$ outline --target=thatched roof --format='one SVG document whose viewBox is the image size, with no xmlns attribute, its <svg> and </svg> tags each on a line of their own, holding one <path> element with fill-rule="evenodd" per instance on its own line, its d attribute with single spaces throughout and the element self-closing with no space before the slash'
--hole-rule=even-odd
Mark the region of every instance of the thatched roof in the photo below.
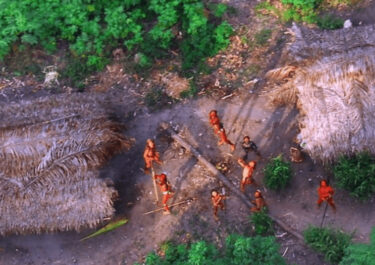
<svg viewBox="0 0 375 265">
<path fill-rule="evenodd" d="M 130 141 L 124 137 L 118 124 L 108 119 L 105 106 L 105 101 L 95 95 L 81 94 L 65 95 L 0 105 L 0 234 L 14 233 L 21 234 L 48 231 L 78 230 L 84 227 L 94 227 L 106 217 L 110 217 L 114 214 L 113 199 L 116 194 L 115 189 L 106 185 L 106 180 L 99 177 L 98 169 L 104 165 L 114 154 L 130 146 Z"/>
<path fill-rule="evenodd" d="M 272 70 L 268 74 L 272 89 L 269 94 L 274 103 L 283 103 L 295 104 L 300 111 L 301 116 L 299 121 L 300 132 L 297 138 L 312 158 L 324 161 L 336 159 L 340 155 L 366 150 L 375 153 L 375 31 L 375 25 L 330 31 L 317 31 L 298 28 L 295 24 L 291 32 L 294 39 L 285 51 L 283 60 L 285 66 Z"/>
</svg>

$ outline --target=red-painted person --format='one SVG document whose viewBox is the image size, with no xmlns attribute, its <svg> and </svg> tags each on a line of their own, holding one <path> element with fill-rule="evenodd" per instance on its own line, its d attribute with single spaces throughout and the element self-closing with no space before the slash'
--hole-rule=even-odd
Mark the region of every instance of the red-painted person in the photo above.
<svg viewBox="0 0 375 265">
<path fill-rule="evenodd" d="M 160 160 L 160 156 L 156 149 L 154 141 L 150 139 L 147 139 L 146 144 L 146 146 L 143 155 L 145 163 L 145 172 L 147 173 L 152 166 L 152 162 L 154 161 L 160 164 L 162 164 L 162 161 Z"/>
<path fill-rule="evenodd" d="M 162 174 L 153 176 L 158 184 L 163 195 L 162 202 L 164 209 L 163 214 L 170 214 L 170 212 L 169 208 L 167 204 L 168 200 L 173 196 L 173 192 L 172 192 L 170 183 L 168 182 L 167 177 L 163 172 Z"/>
<path fill-rule="evenodd" d="M 212 190 L 211 193 L 211 199 L 213 207 L 213 212 L 215 220 L 217 221 L 219 220 L 217 214 L 219 208 L 219 206 L 221 210 L 224 210 L 225 206 L 224 205 L 224 201 L 226 197 L 226 196 L 221 194 L 216 190 Z"/>
<path fill-rule="evenodd" d="M 334 193 L 334 191 L 332 187 L 328 185 L 326 180 L 321 180 L 320 182 L 320 186 L 318 189 L 318 194 L 319 198 L 317 202 L 318 207 L 320 207 L 322 202 L 325 201 L 332 207 L 334 211 L 336 211 L 336 207 L 332 197 Z"/>
<path fill-rule="evenodd" d="M 254 181 L 252 177 L 254 170 L 256 166 L 256 162 L 255 161 L 251 161 L 248 163 L 244 163 L 246 162 L 242 159 L 238 159 L 238 162 L 241 167 L 243 167 L 242 179 L 240 184 L 240 188 L 243 193 L 245 190 L 245 186 L 254 183 Z"/>
<path fill-rule="evenodd" d="M 221 123 L 219 117 L 217 115 L 217 111 L 215 110 L 211 110 L 209 114 L 210 125 L 213 127 L 215 133 L 218 134 L 219 134 L 219 132 L 215 127 L 215 125 L 219 126 L 219 128 L 221 127 Z"/>
<path fill-rule="evenodd" d="M 256 200 L 252 201 L 252 204 L 254 204 L 254 207 L 251 208 L 251 212 L 259 212 L 263 210 L 266 206 L 265 200 L 264 199 L 260 190 L 257 190 L 254 195 Z"/>
<path fill-rule="evenodd" d="M 231 145 L 230 146 L 232 153 L 235 149 L 235 145 L 228 139 L 224 128 L 223 127 L 219 127 L 219 125 L 215 125 L 214 128 L 216 131 L 217 129 L 220 138 L 220 142 L 219 140 L 218 145 L 222 145 L 225 144 Z"/>
</svg>

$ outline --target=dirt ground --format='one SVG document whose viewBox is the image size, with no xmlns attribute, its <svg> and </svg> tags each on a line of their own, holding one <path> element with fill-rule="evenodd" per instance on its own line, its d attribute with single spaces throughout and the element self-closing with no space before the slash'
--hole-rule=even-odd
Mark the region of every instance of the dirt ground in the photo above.
<svg viewBox="0 0 375 265">
<path fill-rule="evenodd" d="M 212 240 L 221 245 L 229 233 L 252 233 L 248 219 L 250 212 L 233 194 L 227 201 L 227 210 L 219 214 L 221 222 L 217 223 L 212 218 L 209 190 L 221 187 L 217 179 L 213 176 L 189 154 L 171 140 L 158 126 L 161 121 L 169 122 L 178 129 L 187 141 L 199 149 L 202 154 L 213 162 L 227 160 L 231 167 L 228 178 L 238 187 L 242 169 L 234 162 L 241 154 L 239 147 L 231 156 L 228 146 L 217 146 L 217 140 L 207 122 L 207 113 L 212 109 L 217 109 L 228 132 L 228 138 L 238 144 L 244 135 L 250 135 L 260 148 L 263 157 L 258 161 L 255 177 L 261 188 L 270 207 L 270 212 L 301 233 L 309 225 L 320 225 L 323 209 L 317 210 L 314 205 L 317 198 L 316 191 L 321 176 L 327 177 L 323 167 L 308 160 L 300 164 L 293 164 L 293 183 L 286 189 L 280 192 L 273 192 L 265 189 L 262 184 L 264 164 L 272 157 L 282 153 L 286 159 L 296 131 L 296 122 L 297 110 L 267 106 L 267 99 L 259 93 L 244 93 L 240 96 L 220 101 L 206 98 L 190 101 L 156 113 L 137 114 L 130 119 L 128 113 L 118 113 L 128 128 L 126 135 L 136 138 L 136 144 L 130 151 L 114 158 L 101 173 L 112 178 L 116 181 L 121 197 L 116 206 L 119 216 L 129 217 L 129 223 L 118 229 L 102 236 L 82 242 L 78 240 L 92 231 L 57 233 L 53 235 L 8 236 L 0 238 L 0 264 L 84 264 L 130 264 L 141 261 L 148 252 L 158 248 L 164 241 L 173 239 L 179 242 L 201 239 Z M 156 169 L 167 173 L 176 193 L 172 202 L 178 202 L 187 198 L 198 198 L 194 202 L 173 208 L 171 216 L 163 216 L 160 212 L 148 215 L 142 214 L 161 206 L 154 204 L 153 188 L 150 176 L 143 173 L 142 152 L 146 138 L 154 138 L 165 162 L 163 166 Z M 329 208 L 324 225 L 342 229 L 349 233 L 355 231 L 355 240 L 360 241 L 367 241 L 375 216 L 375 207 L 372 200 L 363 204 L 351 200 L 346 192 L 338 190 L 335 197 L 338 207 L 337 213 L 333 214 Z M 281 254 L 288 248 L 285 256 L 291 264 L 324 264 L 322 257 L 295 240 L 290 234 L 279 238 Z M 251 197 L 256 188 L 249 186 L 245 192 Z M 278 229 L 276 236 L 282 235 L 284 231 Z M 255 155 L 248 159 L 256 159 Z"/>
<path fill-rule="evenodd" d="M 249 220 L 250 211 L 243 203 L 226 189 L 230 197 L 226 202 L 226 210 L 219 213 L 220 222 L 215 222 L 212 217 L 209 191 L 213 188 L 222 188 L 218 180 L 193 157 L 170 139 L 168 135 L 159 129 L 159 123 L 163 121 L 171 123 L 189 143 L 195 146 L 203 155 L 214 163 L 225 160 L 230 164 L 230 172 L 226 175 L 238 187 L 242 170 L 236 163 L 236 159 L 242 155 L 239 147 L 232 155 L 228 146 L 217 146 L 217 140 L 208 124 L 208 112 L 212 109 L 217 109 L 227 131 L 229 139 L 239 145 L 243 135 L 250 135 L 260 149 L 262 156 L 258 163 L 254 176 L 270 207 L 270 212 L 296 230 L 301 232 L 310 225 L 320 226 L 324 208 L 316 209 L 315 204 L 317 197 L 316 191 L 320 179 L 331 177 L 329 171 L 321 164 L 315 163 L 308 158 L 302 163 L 293 165 L 293 182 L 283 191 L 275 192 L 265 189 L 262 184 L 264 166 L 270 158 L 282 154 L 287 160 L 290 147 L 297 132 L 297 121 L 298 113 L 295 109 L 269 106 L 266 98 L 262 91 L 263 82 L 261 77 L 266 70 L 276 66 L 281 46 L 276 45 L 262 51 L 270 55 L 263 60 L 256 56 L 246 58 L 252 64 L 257 63 L 263 69 L 257 72 L 260 83 L 255 87 L 243 86 L 232 96 L 224 100 L 217 97 L 204 97 L 194 100 L 187 100 L 156 112 L 149 112 L 134 94 L 136 86 L 113 87 L 102 95 L 109 98 L 109 107 L 115 114 L 118 120 L 127 126 L 125 134 L 135 138 L 136 142 L 130 151 L 113 158 L 100 174 L 113 178 L 119 191 L 120 199 L 116 203 L 117 217 L 126 217 L 130 222 L 114 231 L 80 243 L 81 238 L 93 231 L 67 232 L 53 234 L 0 237 L 0 265 L 61 265 L 132 264 L 142 261 L 147 253 L 160 247 L 162 243 L 168 240 L 186 242 L 202 239 L 211 240 L 222 246 L 227 235 L 231 233 L 251 234 L 252 230 Z M 341 229 L 349 233 L 355 232 L 354 241 L 367 242 L 371 227 L 375 225 L 375 211 L 374 196 L 366 203 L 355 201 L 344 191 L 338 189 L 334 197 L 338 208 L 335 215 L 329 208 L 323 225 Z M 171 203 L 191 198 L 197 198 L 193 202 L 172 208 L 172 216 L 163 216 L 160 212 L 147 215 L 142 214 L 161 206 L 154 203 L 155 198 L 151 178 L 142 171 L 143 165 L 142 152 L 147 138 L 154 138 L 164 161 L 163 167 L 156 167 L 157 172 L 166 172 L 176 193 Z M 281 246 L 280 253 L 284 254 L 289 264 L 308 265 L 326 264 L 321 256 L 276 226 L 276 235 Z M 5 88 L 0 90 L 0 102 L 7 102 L 26 98 L 47 95 L 53 92 L 41 90 L 35 92 L 26 86 L 15 89 Z M 250 25 L 254 15 L 251 9 L 258 1 L 244 1 L 240 0 L 229 3 L 239 10 L 238 16 L 231 17 L 232 23 L 236 24 L 238 29 L 243 25 Z M 375 9 L 374 1 L 366 1 L 369 5 L 362 8 L 363 13 L 353 13 L 353 23 L 375 23 L 371 11 Z M 259 24 L 259 30 L 272 23 L 264 18 L 258 18 L 263 22 Z M 256 188 L 251 186 L 245 191 L 251 198 Z M 282 35 L 282 31 L 274 33 L 276 39 Z M 255 154 L 248 159 L 256 159 Z M 280 30 L 276 25 L 274 31 Z M 245 70 L 242 75 L 248 75 Z"/>
</svg>

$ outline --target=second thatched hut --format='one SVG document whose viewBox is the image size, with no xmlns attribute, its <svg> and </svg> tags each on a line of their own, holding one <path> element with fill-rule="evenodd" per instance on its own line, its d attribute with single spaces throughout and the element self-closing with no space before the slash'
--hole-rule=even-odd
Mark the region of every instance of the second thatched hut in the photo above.
<svg viewBox="0 0 375 265">
<path fill-rule="evenodd" d="M 271 89 L 269 93 L 273 102 L 280 104 L 295 104 L 300 111 L 300 118 L 299 123 L 300 131 L 297 137 L 304 149 L 316 160 L 328 161 L 336 159 L 339 155 L 352 153 L 366 150 L 375 153 L 375 31 L 374 25 L 329 31 L 321 31 L 297 27 L 293 25 L 291 32 L 293 40 L 285 51 L 283 59 L 285 65 L 268 72 L 268 77 L 271 83 Z"/>
</svg>

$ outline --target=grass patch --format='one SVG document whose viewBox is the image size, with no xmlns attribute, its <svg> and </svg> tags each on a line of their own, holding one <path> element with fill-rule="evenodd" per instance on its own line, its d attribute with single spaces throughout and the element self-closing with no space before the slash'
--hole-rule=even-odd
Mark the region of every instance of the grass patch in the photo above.
<svg viewBox="0 0 375 265">
<path fill-rule="evenodd" d="M 336 264 L 340 262 L 344 256 L 344 251 L 349 245 L 351 241 L 351 235 L 348 235 L 340 231 L 326 228 L 310 227 L 304 231 L 304 238 L 306 243 L 315 250 L 324 254 L 326 260 L 334 264 Z"/>
<path fill-rule="evenodd" d="M 337 164 L 333 168 L 333 172 L 338 186 L 350 192 L 350 195 L 357 198 L 361 200 L 365 200 L 369 198 L 375 191 L 375 161 L 373 157 L 368 153 L 364 152 L 355 155 L 351 157 L 345 156 L 340 157 Z"/>
</svg>

